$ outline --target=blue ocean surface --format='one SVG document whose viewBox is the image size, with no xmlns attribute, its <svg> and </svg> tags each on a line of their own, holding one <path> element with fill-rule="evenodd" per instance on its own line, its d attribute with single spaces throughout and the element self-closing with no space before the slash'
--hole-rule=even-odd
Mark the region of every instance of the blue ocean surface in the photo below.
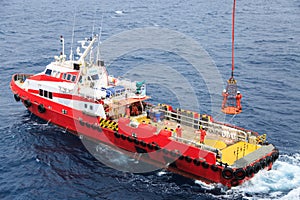
<svg viewBox="0 0 300 200">
<path fill-rule="evenodd" d="M 130 0 L 102 1 L 92 0 L 88 1 L 68 0 L 64 1 L 44 0 L 12 0 L 0 2 L 0 89 L 0 199 L 187 199 L 300 199 L 300 83 L 300 0 L 291 0 L 281 1 L 277 0 L 237 1 L 235 31 L 235 77 L 238 81 L 239 90 L 243 93 L 243 113 L 236 116 L 227 116 L 224 121 L 262 133 L 267 133 L 269 142 L 275 145 L 280 151 L 281 155 L 271 171 L 262 171 L 247 183 L 229 190 L 217 184 L 208 185 L 200 181 L 191 180 L 163 170 L 142 174 L 123 172 L 108 167 L 97 160 L 87 151 L 79 138 L 30 114 L 22 104 L 15 102 L 9 87 L 11 76 L 15 73 L 38 73 L 60 53 L 59 35 L 64 35 L 66 42 L 66 53 L 69 54 L 72 36 L 72 31 L 74 26 L 74 51 L 77 45 L 75 41 L 91 36 L 93 32 L 99 33 L 99 28 L 102 23 L 101 41 L 104 42 L 113 36 L 133 29 L 149 27 L 164 28 L 175 31 L 193 39 L 203 47 L 216 65 L 224 84 L 230 76 L 231 64 L 231 25 L 232 1 L 225 0 L 213 1 L 178 0 L 168 1 L 136 1 Z M 121 56 L 109 64 L 108 71 L 119 77 L 134 66 L 146 65 L 167 66 L 180 72 L 190 83 L 201 105 L 198 112 L 208 112 L 215 116 L 220 115 L 212 109 L 212 98 L 221 99 L 222 86 L 217 94 L 210 94 L 203 78 L 193 72 L 188 62 L 171 52 L 154 49 L 141 49 Z M 172 91 L 160 84 L 151 83 L 147 88 L 153 103 L 163 102 L 177 106 L 178 102 L 174 100 Z M 165 72 L 165 78 L 172 78 L 173 73 Z M 182 86 L 178 84 L 178 90 L 184 90 Z M 152 68 L 154 73 L 159 68 Z"/>
</svg>

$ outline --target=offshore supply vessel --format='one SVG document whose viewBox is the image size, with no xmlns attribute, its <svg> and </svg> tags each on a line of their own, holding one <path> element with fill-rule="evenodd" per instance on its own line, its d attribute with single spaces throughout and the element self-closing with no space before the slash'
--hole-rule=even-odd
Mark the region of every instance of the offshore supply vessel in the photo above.
<svg viewBox="0 0 300 200">
<path fill-rule="evenodd" d="M 250 179 L 261 170 L 265 169 L 269 170 L 279 155 L 278 149 L 266 141 L 266 134 L 260 135 L 253 131 L 216 121 L 209 115 L 178 108 L 174 109 L 171 105 L 162 104 L 154 105 L 147 103 L 146 83 L 117 78 L 108 74 L 104 62 L 97 59 L 91 59 L 92 51 L 98 39 L 97 35 L 79 42 L 83 45 L 77 49 L 78 60 L 73 58 L 67 59 L 63 49 L 61 56 L 54 56 L 55 60 L 46 66 L 43 72 L 36 74 L 13 74 L 10 85 L 16 101 L 21 101 L 28 110 L 35 115 L 72 133 L 98 143 L 104 144 L 138 154 L 143 161 L 152 165 L 158 164 L 171 171 L 185 176 L 211 183 L 220 183 L 228 187 L 237 186 Z M 61 39 L 64 47 L 64 38 Z"/>
</svg>

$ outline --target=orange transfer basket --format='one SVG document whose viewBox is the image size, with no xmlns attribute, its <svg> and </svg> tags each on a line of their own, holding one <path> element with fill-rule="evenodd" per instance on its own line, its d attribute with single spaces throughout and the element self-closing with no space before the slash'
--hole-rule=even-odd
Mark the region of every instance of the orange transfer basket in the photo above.
<svg viewBox="0 0 300 200">
<path fill-rule="evenodd" d="M 242 110 L 237 108 L 233 106 L 229 106 L 222 109 L 223 114 L 224 113 L 227 114 L 236 115 L 234 114 L 239 114 L 243 111 Z"/>
<path fill-rule="evenodd" d="M 232 76 L 227 82 L 226 93 L 227 91 L 228 95 L 225 105 L 223 105 L 222 111 L 223 113 L 232 115 L 239 114 L 243 111 L 237 107 L 236 102 L 237 86 L 237 82 Z"/>
</svg>

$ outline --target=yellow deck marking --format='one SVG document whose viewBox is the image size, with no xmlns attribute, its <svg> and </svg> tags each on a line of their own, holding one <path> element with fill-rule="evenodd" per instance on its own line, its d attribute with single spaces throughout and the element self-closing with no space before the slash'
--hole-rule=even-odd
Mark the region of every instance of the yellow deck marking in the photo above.
<svg viewBox="0 0 300 200">
<path fill-rule="evenodd" d="M 246 142 L 241 141 L 228 147 L 222 150 L 221 149 L 222 155 L 222 162 L 231 165 L 237 160 L 251 153 L 261 147 L 258 145 L 250 144 Z"/>
<path fill-rule="evenodd" d="M 205 144 L 218 149 L 223 149 L 228 146 L 225 144 L 225 142 L 218 140 L 209 139 L 205 139 L 204 141 L 204 145 Z"/>
<path fill-rule="evenodd" d="M 232 144 L 234 141 L 227 138 L 222 137 L 218 135 L 208 133 L 204 140 L 204 144 L 208 145 L 214 148 L 219 149 L 222 153 L 222 162 L 231 165 L 237 160 L 251 153 L 260 148 L 260 145 L 251 144 L 246 142 L 242 141 Z M 174 135 L 176 135 L 175 130 L 177 126 L 177 122 L 173 121 L 165 120 L 161 122 L 153 122 L 145 116 L 140 117 L 132 117 L 132 120 L 135 120 L 140 123 L 144 120 L 147 124 L 150 123 L 158 128 L 158 130 L 165 129 L 166 126 L 168 130 L 174 129 Z M 181 124 L 182 128 L 182 138 L 193 141 L 199 144 L 200 137 L 199 133 L 195 132 L 194 128 L 187 126 Z"/>
</svg>

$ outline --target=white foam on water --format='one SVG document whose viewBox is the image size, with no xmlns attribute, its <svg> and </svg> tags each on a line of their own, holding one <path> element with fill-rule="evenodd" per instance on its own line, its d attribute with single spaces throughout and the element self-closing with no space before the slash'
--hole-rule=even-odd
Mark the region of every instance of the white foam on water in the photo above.
<svg viewBox="0 0 300 200">
<path fill-rule="evenodd" d="M 96 147 L 96 151 L 99 153 L 100 157 L 98 156 L 96 157 L 102 161 L 107 161 L 111 162 L 111 163 L 116 165 L 121 166 L 125 165 L 126 166 L 131 159 L 120 152 L 106 145 L 102 144 L 98 144 Z"/>
<path fill-rule="evenodd" d="M 300 153 L 296 153 L 291 155 L 280 155 L 279 159 L 274 163 L 271 171 L 262 170 L 257 174 L 250 180 L 245 182 L 243 185 L 229 189 L 226 187 L 219 184 L 207 184 L 201 181 L 195 181 L 195 183 L 200 185 L 202 188 L 212 191 L 216 188 L 220 188 L 221 194 L 217 195 L 212 192 L 212 196 L 217 198 L 226 199 L 234 199 L 239 198 L 253 200 L 259 199 L 272 200 L 278 199 L 289 200 L 300 200 Z"/>
<path fill-rule="evenodd" d="M 119 15 L 125 14 L 124 13 L 124 11 L 120 10 L 116 10 L 115 13 Z"/>
<path fill-rule="evenodd" d="M 162 176 L 168 173 L 164 171 L 160 171 L 156 174 L 159 176 Z"/>
<path fill-rule="evenodd" d="M 272 170 L 268 171 L 264 170 L 255 175 L 251 180 L 238 187 L 233 188 L 226 193 L 241 193 L 249 199 L 258 199 L 256 198 L 265 199 L 300 199 L 300 154 L 295 154 L 293 155 L 281 155 L 278 160 L 274 164 Z"/>
<path fill-rule="evenodd" d="M 203 188 L 208 190 L 212 190 L 219 185 L 217 184 L 208 184 L 204 182 L 197 180 L 194 182 L 199 185 Z"/>
<path fill-rule="evenodd" d="M 285 196 L 280 199 L 282 200 L 299 200 L 300 198 L 300 187 L 297 188 L 291 191 Z"/>
</svg>

